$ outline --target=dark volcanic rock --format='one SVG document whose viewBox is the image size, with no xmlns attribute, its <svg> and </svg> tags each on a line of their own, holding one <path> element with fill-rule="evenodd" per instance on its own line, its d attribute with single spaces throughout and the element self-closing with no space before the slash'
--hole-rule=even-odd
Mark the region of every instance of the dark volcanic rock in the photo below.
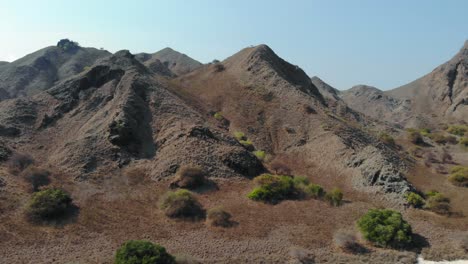
<svg viewBox="0 0 468 264">
<path fill-rule="evenodd" d="M 264 171 L 264 168 L 261 162 L 250 152 L 245 150 L 244 151 L 237 150 L 230 152 L 222 158 L 223 163 L 238 173 L 250 177 L 254 177 L 258 175 Z"/>
</svg>

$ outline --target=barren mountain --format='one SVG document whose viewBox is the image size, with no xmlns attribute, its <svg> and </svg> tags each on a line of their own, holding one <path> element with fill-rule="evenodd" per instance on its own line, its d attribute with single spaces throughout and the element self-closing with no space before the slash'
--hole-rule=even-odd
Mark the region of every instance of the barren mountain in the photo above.
<svg viewBox="0 0 468 264">
<path fill-rule="evenodd" d="M 144 53 L 136 54 L 136 58 L 147 66 L 151 67 L 152 64 L 160 62 L 166 66 L 173 74 L 178 75 L 182 75 L 192 71 L 202 65 L 201 63 L 195 60 L 184 54 L 178 52 L 170 48 L 166 48 L 152 54 Z"/>
<path fill-rule="evenodd" d="M 416 127 L 433 126 L 440 123 L 468 121 L 468 40 L 463 47 L 452 59 L 436 68 L 430 73 L 410 83 L 395 89 L 387 91 L 381 91 L 374 87 L 364 86 L 357 86 L 341 93 L 344 101 L 352 108 L 367 115 L 409 127 Z"/>
<path fill-rule="evenodd" d="M 6 91 L 12 95 L 25 94 L 21 97 L 0 101 L 0 161 L 10 160 L 0 165 L 0 254 L 6 263 L 48 262 L 111 263 L 116 248 L 128 239 L 145 239 L 163 244 L 170 252 L 188 254 L 206 263 L 301 263 L 305 256 L 314 255 L 318 263 L 355 262 L 394 263 L 396 259 L 402 263 L 414 263 L 416 253 L 383 249 L 366 244 L 366 254 L 348 254 L 334 248 L 333 236 L 337 231 L 354 226 L 357 219 L 370 208 L 387 207 L 402 210 L 406 218 L 416 225 L 415 232 L 430 243 L 426 250 L 437 254 L 445 244 L 454 247 L 447 254 L 461 255 L 452 238 L 468 227 L 464 218 L 442 218 L 429 212 L 404 211 L 405 194 L 420 187 L 409 180 L 416 161 L 403 149 L 382 141 L 370 130 L 376 128 L 373 121 L 347 107 L 336 91 L 318 78 L 309 78 L 302 69 L 283 60 L 265 44 L 244 49 L 221 62 L 204 65 L 184 64 L 188 57 L 172 56 L 179 53 L 166 49 L 154 55 L 140 54 L 136 56 L 125 50 L 95 60 L 91 66 L 50 82 L 50 87 L 26 85 L 33 93 L 20 93 L 26 89 L 19 85 Z M 79 209 L 72 219 L 50 225 L 37 225 L 26 220 L 23 213 L 31 194 L 24 179 L 11 170 L 11 155 L 30 153 L 36 164 L 51 171 L 51 185 L 68 190 Z M 169 219 L 158 207 L 158 200 L 168 191 L 181 167 L 187 165 L 197 165 L 205 172 L 210 184 L 193 192 L 206 209 L 223 207 L 233 215 L 234 225 L 229 228 L 208 227 L 202 222 Z M 328 190 L 338 187 L 343 189 L 345 200 L 341 207 L 328 206 L 323 200 L 287 200 L 275 205 L 251 200 L 246 196 L 252 189 L 252 178 L 264 172 L 275 173 L 279 170 L 289 175 L 303 176 Z M 462 190 L 452 197 L 455 210 L 459 210 L 466 194 Z M 37 73 L 49 68 L 46 63 L 35 65 Z M 415 251 L 420 252 L 424 243 L 417 242 Z M 431 174 L 423 169 L 419 172 L 430 178 Z M 63 56 L 62 51 L 50 48 L 54 52 Z M 452 191 L 455 187 L 450 185 L 443 188 Z M 27 61 L 36 61 L 28 54 Z"/>
<path fill-rule="evenodd" d="M 62 47 L 56 46 L 51 46 L 35 52 L 13 62 L 5 64 L 0 64 L 0 100 L 32 94 L 50 88 L 56 83 L 67 78 L 84 71 L 86 67 L 93 65 L 96 60 L 111 55 L 106 51 L 93 48 L 72 47 L 66 50 Z"/>
</svg>

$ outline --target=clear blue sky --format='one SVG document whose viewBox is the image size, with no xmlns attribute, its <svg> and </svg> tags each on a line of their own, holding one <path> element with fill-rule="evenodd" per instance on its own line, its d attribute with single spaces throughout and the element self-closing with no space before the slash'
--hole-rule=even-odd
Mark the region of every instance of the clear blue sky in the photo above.
<svg viewBox="0 0 468 264">
<path fill-rule="evenodd" d="M 317 75 L 338 89 L 346 89 L 357 84 L 368 84 L 384 89 L 393 88 L 418 78 L 454 55 L 468 38 L 468 0 L 324 0 L 320 1 L 306 0 L 241 0 L 227 1 L 215 0 L 117 1 L 79 0 L 75 1 L 57 0 L 30 1 L 18 0 L 0 0 L 0 60 L 13 60 L 46 46 L 53 45 L 61 38 L 69 38 L 78 42 L 83 46 L 102 47 L 112 52 L 122 49 L 128 49 L 132 52 L 154 52 L 168 46 L 186 54 L 202 62 L 226 58 L 246 46 L 265 43 L 286 60 L 301 67 L 311 76 Z"/>
</svg>

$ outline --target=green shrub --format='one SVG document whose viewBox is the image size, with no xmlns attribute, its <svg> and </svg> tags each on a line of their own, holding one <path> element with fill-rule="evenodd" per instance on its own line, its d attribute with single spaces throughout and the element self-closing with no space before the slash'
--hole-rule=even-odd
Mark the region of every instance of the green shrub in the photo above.
<svg viewBox="0 0 468 264">
<path fill-rule="evenodd" d="M 464 135 L 468 130 L 468 125 L 451 125 L 447 128 L 447 132 L 448 132 L 455 135 L 460 136 L 464 136 Z"/>
<path fill-rule="evenodd" d="M 422 128 L 424 129 L 420 129 L 420 134 L 424 136 L 429 136 L 429 135 L 431 132 L 432 131 L 428 128 Z"/>
<path fill-rule="evenodd" d="M 217 112 L 214 114 L 214 118 L 218 120 L 224 120 L 224 116 L 219 112 Z"/>
<path fill-rule="evenodd" d="M 302 189 L 304 188 L 310 183 L 307 177 L 301 176 L 295 176 L 291 179 L 293 179 L 293 182 L 294 188 L 298 189 Z"/>
<path fill-rule="evenodd" d="M 247 139 L 244 133 L 242 132 L 236 131 L 235 133 L 234 131 L 234 136 L 238 141 L 245 140 Z"/>
<path fill-rule="evenodd" d="M 223 208 L 213 208 L 207 211 L 207 221 L 208 225 L 213 226 L 224 227 L 228 227 L 232 225 L 231 217 L 232 217 L 230 213 L 226 212 Z"/>
<path fill-rule="evenodd" d="M 451 170 L 451 174 L 448 179 L 453 184 L 457 186 L 466 187 L 468 187 L 468 167 L 460 166 L 454 166 Z"/>
<path fill-rule="evenodd" d="M 358 220 L 357 224 L 360 231 L 366 240 L 373 242 L 376 246 L 383 247 L 389 247 L 402 248 L 408 246 L 412 241 L 412 231 L 411 227 L 402 217 L 401 213 L 388 209 L 372 209 Z"/>
<path fill-rule="evenodd" d="M 382 132 L 379 136 L 379 139 L 383 142 L 388 145 L 395 145 L 395 141 L 393 137 L 386 133 Z"/>
<path fill-rule="evenodd" d="M 176 187 L 181 188 L 192 189 L 197 188 L 205 184 L 206 180 L 204 171 L 202 167 L 195 165 L 185 165 L 178 169 L 177 174 L 175 180 L 171 183 L 171 187 Z"/>
<path fill-rule="evenodd" d="M 407 192 L 405 196 L 407 203 L 411 206 L 415 208 L 421 208 L 423 205 L 424 207 L 425 200 L 424 202 L 423 196 L 422 198 L 419 194 L 412 192 Z"/>
<path fill-rule="evenodd" d="M 70 196 L 64 191 L 60 189 L 52 188 L 37 192 L 32 195 L 31 199 L 28 204 L 26 209 L 26 213 L 29 218 L 34 221 L 41 220 L 45 221 L 48 220 L 52 220 L 64 216 L 67 212 L 72 206 L 72 200 Z"/>
<path fill-rule="evenodd" d="M 434 213 L 445 215 L 450 214 L 451 207 L 450 204 L 450 200 L 442 194 L 438 192 L 434 192 L 436 193 L 431 193 L 431 194 L 426 201 L 424 208 L 431 211 L 436 212 Z"/>
<path fill-rule="evenodd" d="M 201 205 L 190 191 L 184 189 L 180 189 L 173 192 L 168 192 L 161 198 L 160 203 L 160 207 L 164 212 L 166 216 L 173 218 L 202 218 L 204 215 L 204 211 Z"/>
<path fill-rule="evenodd" d="M 252 141 L 248 140 L 240 140 L 239 143 L 249 150 L 253 150 L 254 148 Z"/>
<path fill-rule="evenodd" d="M 463 137 L 465 138 L 461 138 L 459 141 L 459 144 L 465 147 L 468 147 L 468 137 Z"/>
<path fill-rule="evenodd" d="M 266 157 L 266 152 L 261 150 L 257 150 L 252 153 L 261 161 L 264 161 Z"/>
<path fill-rule="evenodd" d="M 451 183 L 457 186 L 466 187 L 468 187 L 468 174 L 466 173 L 457 173 L 450 175 L 449 178 L 448 178 Z"/>
<path fill-rule="evenodd" d="M 420 133 L 420 132 L 413 130 L 408 130 L 408 137 L 409 141 L 413 143 L 414 144 L 420 144 L 424 143 L 424 141 Z"/>
<path fill-rule="evenodd" d="M 167 253 L 165 248 L 157 244 L 154 244 L 148 241 L 135 240 L 131 240 L 126 242 L 117 250 L 114 263 L 117 264 L 176 264 L 175 259 L 171 254 Z"/>
<path fill-rule="evenodd" d="M 338 188 L 334 188 L 333 190 L 328 193 L 326 193 L 325 198 L 332 206 L 340 206 L 342 203 L 343 198 L 343 194 L 341 190 Z"/>
<path fill-rule="evenodd" d="M 38 191 L 39 187 L 47 185 L 50 183 L 49 175 L 50 175 L 49 171 L 48 171 L 44 169 L 33 166 L 29 166 L 21 173 L 21 177 L 33 186 L 32 187 L 33 191 Z"/>
<path fill-rule="evenodd" d="M 255 184 L 256 182 L 257 187 L 252 190 L 247 197 L 253 200 L 260 201 L 275 203 L 282 200 L 286 199 L 292 196 L 295 190 L 294 185 L 293 179 L 288 176 L 277 175 L 267 174 L 262 174 L 254 179 Z"/>
<path fill-rule="evenodd" d="M 325 191 L 324 190 L 321 186 L 316 184 L 311 183 L 304 187 L 304 192 L 306 196 L 315 199 L 320 199 L 325 195 Z"/>
<path fill-rule="evenodd" d="M 427 198 L 434 196 L 438 194 L 439 194 L 441 193 L 436 190 L 431 190 L 427 192 L 425 193 L 427 194 L 425 194 Z"/>
</svg>

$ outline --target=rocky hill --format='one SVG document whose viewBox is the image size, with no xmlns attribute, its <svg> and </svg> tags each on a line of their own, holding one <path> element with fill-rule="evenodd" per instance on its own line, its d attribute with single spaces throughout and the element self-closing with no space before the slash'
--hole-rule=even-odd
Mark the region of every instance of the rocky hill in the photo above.
<svg viewBox="0 0 468 264">
<path fill-rule="evenodd" d="M 48 47 L 35 52 L 13 62 L 0 64 L 0 100 L 33 94 L 48 89 L 58 82 L 84 71 L 86 68 L 92 66 L 98 59 L 111 55 L 106 51 L 93 48 L 73 47 L 66 50 L 62 47 L 57 45 Z"/>
<path fill-rule="evenodd" d="M 343 100 L 352 108 L 369 116 L 395 123 L 408 127 L 423 127 L 427 126 L 432 127 L 440 123 L 457 123 L 461 121 L 468 123 L 468 40 L 460 51 L 449 61 L 441 65 L 428 74 L 410 83 L 395 89 L 387 91 L 381 91 L 374 87 L 360 85 L 341 93 Z"/>
<path fill-rule="evenodd" d="M 178 52 L 170 48 L 166 48 L 152 54 L 144 53 L 136 54 L 136 59 L 143 63 L 151 68 L 154 63 L 159 64 L 158 61 L 168 68 L 172 74 L 177 75 L 182 75 L 192 71 L 202 65 L 201 63 L 195 60 L 184 54 Z M 160 65 L 156 67 L 161 67 Z"/>
<path fill-rule="evenodd" d="M 385 207 L 404 210 L 405 194 L 419 189 L 409 180 L 417 162 L 405 149 L 381 139 L 374 130 L 387 127 L 349 108 L 343 100 L 342 94 L 318 78 L 309 78 L 302 69 L 285 61 L 266 45 L 246 48 L 221 62 L 202 65 L 177 52 L 167 49 L 152 55 L 144 54 L 134 55 L 125 50 L 112 54 L 63 42 L 57 47 L 49 47 L 12 63 L 16 68 L 5 65 L 8 75 L 28 82 L 13 82 L 16 86 L 5 86 L 5 97 L 0 103 L 0 227 L 0 256 L 9 263 L 48 263 L 52 259 L 57 262 L 111 263 L 116 248 L 129 238 L 162 242 L 170 252 L 189 254 L 205 263 L 301 263 L 305 256 L 314 255 L 318 262 L 367 262 L 377 259 L 390 264 L 396 259 L 412 264 L 416 253 L 384 250 L 368 245 L 368 254 L 347 254 L 335 248 L 333 237 L 338 231 L 355 225 L 356 220 L 370 208 Z M 50 172 L 50 186 L 63 188 L 70 193 L 77 208 L 73 217 L 64 222 L 57 222 L 41 225 L 29 222 L 23 215 L 32 195 L 24 174 L 11 169 L 20 155 Z M 169 219 L 159 205 L 164 194 L 173 187 L 176 176 L 184 166 L 198 166 L 207 178 L 204 186 L 193 190 L 195 196 L 206 209 L 222 207 L 232 213 L 234 221 L 230 228 L 206 226 L 199 218 L 188 221 Z M 321 199 L 292 199 L 275 204 L 263 203 L 246 198 L 253 186 L 251 179 L 264 172 L 281 173 L 288 177 L 303 176 L 328 191 L 340 188 L 346 196 L 341 207 L 335 207 Z M 438 215 L 403 212 L 417 227 L 417 232 L 431 239 L 431 244 L 438 246 L 453 243 L 453 235 L 468 227 L 464 220 L 456 218 L 439 220 Z M 464 194 L 454 198 L 456 210 Z M 21 70 L 15 75 L 13 69 L 32 69 L 30 74 Z M 85 56 L 91 64 L 81 69 Z M 419 242 L 414 246 L 421 251 Z"/>
</svg>

